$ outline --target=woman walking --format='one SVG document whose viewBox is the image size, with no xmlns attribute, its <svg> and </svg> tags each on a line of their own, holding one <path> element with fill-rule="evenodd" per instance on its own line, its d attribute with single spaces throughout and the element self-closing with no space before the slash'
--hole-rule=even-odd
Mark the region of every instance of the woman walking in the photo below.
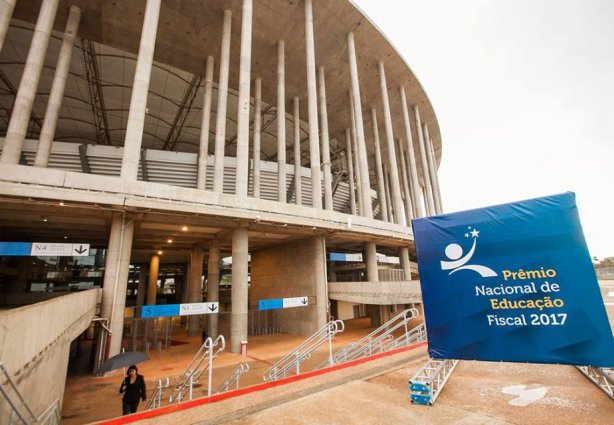
<svg viewBox="0 0 614 425">
<path fill-rule="evenodd" d="M 141 399 L 144 401 L 146 400 L 146 388 L 143 376 L 139 374 L 136 365 L 131 365 L 127 371 L 127 375 L 120 386 L 119 393 L 124 393 L 122 400 L 122 405 L 123 415 L 131 414 L 136 412 L 139 403 Z"/>
</svg>

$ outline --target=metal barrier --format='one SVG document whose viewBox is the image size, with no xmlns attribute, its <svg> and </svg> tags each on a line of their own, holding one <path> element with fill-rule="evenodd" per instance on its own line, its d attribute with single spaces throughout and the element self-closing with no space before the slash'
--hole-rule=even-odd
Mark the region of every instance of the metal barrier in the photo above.
<svg viewBox="0 0 614 425">
<path fill-rule="evenodd" d="M 300 364 L 310 358 L 312 352 L 325 342 L 328 341 L 329 347 L 329 358 L 332 357 L 332 338 L 338 333 L 344 331 L 344 323 L 340 320 L 330 321 L 305 341 L 278 361 L 264 373 L 263 378 L 266 381 L 272 381 L 284 377 L 293 372 L 297 375 L 300 374 Z"/>
<path fill-rule="evenodd" d="M 583 374 L 603 391 L 612 399 L 614 400 L 614 368 L 601 368 L 590 366 L 576 366 Z"/>
<path fill-rule="evenodd" d="M 342 363 L 359 358 L 369 356 L 376 353 L 386 351 L 390 349 L 396 344 L 399 346 L 408 345 L 410 341 L 415 339 L 410 338 L 410 332 L 407 327 L 408 322 L 419 315 L 418 309 L 410 308 L 402 312 L 360 340 L 343 347 L 324 362 L 320 363 L 316 369 L 319 369 L 336 364 Z M 399 338 L 395 339 L 393 333 L 401 329 L 405 330 Z"/>
<path fill-rule="evenodd" d="M 239 384 L 240 376 L 245 373 L 249 371 L 249 363 L 240 363 L 233 371 L 219 387 L 215 390 L 214 394 L 222 393 L 229 390 L 231 386 L 236 385 L 236 389 L 239 389 Z"/>
<path fill-rule="evenodd" d="M 204 372 L 208 370 L 208 395 L 211 395 L 211 388 L 213 361 L 225 348 L 225 340 L 222 334 L 214 340 L 211 337 L 207 338 L 182 375 L 178 380 L 169 399 L 169 403 L 180 402 L 187 394 L 190 401 L 192 398 L 192 393 L 193 385 L 196 384 Z"/>
<path fill-rule="evenodd" d="M 151 349 L 158 349 L 156 350 L 168 349 L 172 336 L 172 317 L 140 318 L 134 317 L 125 320 L 129 330 L 126 337 L 130 338 L 130 351 L 136 351 L 141 350 L 147 352 Z"/>
<path fill-rule="evenodd" d="M 429 359 L 425 365 L 419 370 L 409 382 L 410 395 L 410 399 L 412 403 L 424 405 L 433 405 L 459 360 L 447 359 Z"/>
<path fill-rule="evenodd" d="M 51 403 L 40 416 L 36 417 L 27 403 L 21 394 L 15 383 L 2 363 L 0 363 L 0 393 L 2 393 L 2 399 L 0 399 L 0 424 L 13 425 L 58 425 L 61 423 L 60 407 L 59 398 Z"/>
</svg>

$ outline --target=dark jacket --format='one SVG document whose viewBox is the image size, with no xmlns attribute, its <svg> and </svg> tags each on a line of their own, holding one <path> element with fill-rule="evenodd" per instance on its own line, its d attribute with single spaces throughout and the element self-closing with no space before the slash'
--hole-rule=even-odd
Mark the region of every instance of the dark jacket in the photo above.
<svg viewBox="0 0 614 425">
<path fill-rule="evenodd" d="M 127 402 L 138 402 L 141 398 L 144 402 L 146 399 L 146 388 L 144 379 L 142 375 L 137 374 L 135 382 L 132 385 L 130 382 L 130 378 L 126 377 L 122 383 L 119 390 L 120 393 L 124 393 L 122 401 Z"/>
</svg>

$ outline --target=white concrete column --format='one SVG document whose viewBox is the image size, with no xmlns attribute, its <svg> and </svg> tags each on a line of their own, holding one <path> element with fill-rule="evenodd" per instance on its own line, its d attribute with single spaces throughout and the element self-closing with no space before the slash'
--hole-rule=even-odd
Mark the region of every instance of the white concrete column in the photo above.
<svg viewBox="0 0 614 425">
<path fill-rule="evenodd" d="M 309 125 L 310 156 L 312 191 L 312 206 L 318 209 L 322 209 L 322 201 L 320 160 L 319 131 L 318 127 L 317 94 L 315 56 L 313 21 L 312 0 L 305 0 L 305 27 L 307 82 L 308 115 Z"/>
<path fill-rule="evenodd" d="M 294 96 L 293 101 L 293 137 L 294 159 L 295 203 L 300 206 L 302 202 L 302 192 L 301 169 L 300 126 L 299 103 L 299 98 Z"/>
<path fill-rule="evenodd" d="M 348 41 L 349 60 L 351 80 L 351 94 L 354 106 L 353 113 L 356 127 L 357 149 L 357 156 L 359 165 L 360 181 L 360 188 L 362 211 L 362 215 L 369 218 L 373 218 L 370 190 L 370 179 L 368 167 L 368 163 L 363 121 L 362 114 L 362 108 L 360 96 L 360 90 L 354 39 L 354 35 L 352 31 L 347 35 Z"/>
<path fill-rule="evenodd" d="M 241 341 L 247 341 L 248 333 L 248 249 L 248 229 L 243 227 L 234 229 L 232 237 L 232 274 L 231 297 L 232 301 L 231 316 L 231 341 L 230 348 L 232 353 L 238 354 L 240 350 Z"/>
<path fill-rule="evenodd" d="M 137 289 L 137 293 L 136 306 L 140 307 L 144 304 L 147 285 L 147 281 L 148 269 L 147 265 L 141 264 L 140 266 L 139 281 Z"/>
<path fill-rule="evenodd" d="M 405 200 L 404 207 L 408 226 L 411 225 L 411 219 L 413 218 L 411 197 L 410 192 L 410 188 L 405 157 L 402 140 L 398 139 L 399 156 L 401 164 L 401 173 L 403 192 Z"/>
<path fill-rule="evenodd" d="M 401 267 L 404 271 L 406 280 L 410 280 L 412 279 L 411 272 L 409 254 L 409 249 L 405 247 L 399 249 L 399 256 Z"/>
<path fill-rule="evenodd" d="M 399 177 L 397 169 L 397 161 L 395 151 L 393 129 L 387 87 L 384 65 L 381 61 L 378 64 L 379 69 L 380 85 L 384 115 L 384 119 L 388 156 L 388 170 L 390 174 L 389 182 L 391 187 L 391 193 L 394 217 L 394 222 L 401 225 L 405 225 L 404 215 L 399 182 Z"/>
<path fill-rule="evenodd" d="M 365 252 L 367 271 L 367 278 L 369 282 L 379 282 L 378 271 L 377 254 L 376 250 L 376 246 L 375 242 L 365 242 Z"/>
<path fill-rule="evenodd" d="M 151 74 L 159 16 L 161 0 L 147 0 L 139 50 L 132 90 L 128 120 L 125 137 L 121 174 L 121 178 L 127 180 L 137 180 L 146 109 L 149 83 Z"/>
<path fill-rule="evenodd" d="M 390 187 L 390 180 L 388 170 L 386 163 L 383 164 L 384 184 L 385 192 L 388 209 L 389 216 L 389 222 L 394 222 L 394 207 L 392 204 L 392 199 Z"/>
<path fill-rule="evenodd" d="M 0 52 L 2 51 L 3 43 L 5 39 L 13 12 L 16 0 L 0 0 Z"/>
<path fill-rule="evenodd" d="M 255 89 L 254 98 L 255 100 L 254 111 L 253 150 L 252 156 L 253 160 L 253 198 L 260 198 L 260 172 L 261 150 L 261 120 L 262 116 L 261 107 L 261 78 L 255 78 Z"/>
<path fill-rule="evenodd" d="M 42 3 L 19 87 L 14 101 L 1 158 L 1 163 L 18 164 L 20 160 L 23 144 L 29 122 L 33 104 L 36 94 L 53 25 L 59 0 L 44 0 Z M 8 12 L 10 6 L 6 5 L 4 9 Z"/>
<path fill-rule="evenodd" d="M 429 135 L 427 123 L 423 123 L 423 134 L 425 139 L 427 158 L 432 186 L 435 211 L 438 214 L 442 214 L 441 194 L 440 194 L 436 163 L 433 145 Z"/>
<path fill-rule="evenodd" d="M 197 303 L 202 302 L 202 283 L 203 269 L 204 251 L 202 245 L 196 245 L 191 252 L 190 261 L 190 276 L 188 294 L 188 303 Z M 200 323 L 200 317 L 197 315 L 190 315 L 188 318 L 188 336 L 193 336 L 200 335 L 202 331 Z"/>
<path fill-rule="evenodd" d="M 414 113 L 418 138 L 422 169 L 422 173 L 426 195 L 427 207 L 427 213 L 430 215 L 435 213 L 435 209 L 432 192 L 432 187 L 429 174 L 427 160 L 426 147 L 420 117 L 418 105 L 414 106 Z"/>
<path fill-rule="evenodd" d="M 236 155 L 236 188 L 235 192 L 237 196 L 248 197 L 249 165 L 249 122 L 251 70 L 252 15 L 252 0 L 243 0 L 239 73 L 239 90 L 238 97 Z"/>
<path fill-rule="evenodd" d="M 332 182 L 331 163 L 330 154 L 328 122 L 327 111 L 325 85 L 325 79 L 324 68 L 320 67 L 318 70 L 319 76 L 319 84 L 318 88 L 320 112 L 321 141 L 322 145 L 323 184 L 324 188 L 324 209 L 333 211 Z"/>
<path fill-rule="evenodd" d="M 220 58 L 220 66 L 218 88 L 218 98 L 216 114 L 216 126 L 214 160 L 214 181 L 213 190 L 218 193 L 223 193 L 223 184 L 225 145 L 226 124 L 229 71 L 232 13 L 226 9 L 223 14 L 223 21 L 222 38 Z"/>
<path fill-rule="evenodd" d="M 350 131 L 350 129 L 346 129 L 345 133 L 346 135 L 346 150 L 348 173 L 348 183 L 349 187 L 350 199 L 351 215 L 356 215 L 356 203 L 354 181 L 354 171 L 352 153 L 352 141 Z"/>
<path fill-rule="evenodd" d="M 277 136 L 278 146 L 277 153 L 278 175 L 278 202 L 286 202 L 286 153 L 286 137 L 285 114 L 285 68 L 284 45 L 283 41 L 278 41 L 277 88 Z"/>
<path fill-rule="evenodd" d="M 315 256 L 315 271 L 314 269 L 315 281 L 316 309 L 316 324 L 315 329 L 320 329 L 327 323 L 328 317 L 328 304 L 329 304 L 327 279 L 326 264 L 326 241 L 325 237 L 322 236 L 318 237 L 314 237 L 313 240 L 316 245 Z"/>
<path fill-rule="evenodd" d="M 131 252 L 134 228 L 134 221 L 133 217 L 120 213 L 113 213 L 112 221 L 105 267 L 105 271 L 102 294 L 101 311 L 101 317 L 109 319 L 111 334 L 107 341 L 107 357 L 120 354 L 124 320 L 124 313 Z"/>
<path fill-rule="evenodd" d="M 148 280 L 146 302 L 147 305 L 155 305 L 157 298 L 157 291 L 158 287 L 157 285 L 159 272 L 160 256 L 157 254 L 152 254 L 150 258 L 149 272 L 149 276 Z"/>
<path fill-rule="evenodd" d="M 212 56 L 208 56 L 206 61 L 204 91 L 203 110 L 201 124 L 200 140 L 198 161 L 197 182 L 197 189 L 202 190 L 206 190 L 207 161 L 208 159 L 210 124 L 213 79 L 214 63 L 214 59 Z"/>
<path fill-rule="evenodd" d="M 374 147 L 375 165 L 375 169 L 378 187 L 378 196 L 381 215 L 381 219 L 384 221 L 388 221 L 388 211 L 385 192 L 384 178 L 382 165 L 381 152 L 377 119 L 375 108 L 371 108 L 371 113 L 372 127 L 373 133 Z"/>
<path fill-rule="evenodd" d="M 34 166 L 41 167 L 47 167 L 48 162 L 57 124 L 63 97 L 71 59 L 74 42 L 80 24 L 81 11 L 78 7 L 73 5 L 70 9 L 58 58 L 43 124 L 40 135 L 38 147 L 34 162 Z"/>
<path fill-rule="evenodd" d="M 425 216 L 424 208 L 421 199 L 419 188 L 419 183 L 417 171 L 416 161 L 413 144 L 409 115 L 404 86 L 399 88 L 401 104 L 406 143 L 406 147 L 409 163 L 408 163 L 410 182 L 410 186 L 412 190 L 413 206 L 418 217 L 422 217 Z"/>
<path fill-rule="evenodd" d="M 361 179 L 360 167 L 359 163 L 358 152 L 358 145 L 356 133 L 356 124 L 354 110 L 354 105 L 353 98 L 351 92 L 349 92 L 350 115 L 351 131 L 352 141 L 353 163 L 353 169 L 355 178 L 357 211 L 359 215 L 363 216 L 363 206 Z"/>
<path fill-rule="evenodd" d="M 209 245 L 207 284 L 207 289 L 206 302 L 219 302 L 220 265 L 221 258 L 220 251 L 220 241 L 214 238 Z M 208 333 L 210 337 L 215 338 L 218 336 L 218 328 L 219 314 L 210 314 L 208 317 L 208 325 L 209 323 Z"/>
<path fill-rule="evenodd" d="M 184 279 L 182 287 L 181 295 L 180 297 L 181 303 L 188 303 L 189 295 L 190 270 L 190 264 L 186 262 L 184 265 Z M 182 324 L 186 323 L 187 318 L 182 318 Z"/>
</svg>

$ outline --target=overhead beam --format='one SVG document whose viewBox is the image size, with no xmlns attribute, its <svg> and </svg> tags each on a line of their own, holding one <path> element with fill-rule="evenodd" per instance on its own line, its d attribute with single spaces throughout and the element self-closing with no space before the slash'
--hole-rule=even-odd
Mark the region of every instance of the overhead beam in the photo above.
<svg viewBox="0 0 614 425">
<path fill-rule="evenodd" d="M 96 130 L 97 143 L 103 145 L 110 145 L 111 143 L 107 113 L 105 106 L 103 92 L 94 43 L 85 39 L 81 39 L 84 66 L 86 78 L 94 122 Z"/>
<path fill-rule="evenodd" d="M 163 145 L 163 150 L 173 150 L 181 133 L 189 112 L 190 112 L 199 89 L 203 77 L 197 75 L 193 75 L 184 92 L 183 98 L 178 108 L 174 119 Z"/>
</svg>

